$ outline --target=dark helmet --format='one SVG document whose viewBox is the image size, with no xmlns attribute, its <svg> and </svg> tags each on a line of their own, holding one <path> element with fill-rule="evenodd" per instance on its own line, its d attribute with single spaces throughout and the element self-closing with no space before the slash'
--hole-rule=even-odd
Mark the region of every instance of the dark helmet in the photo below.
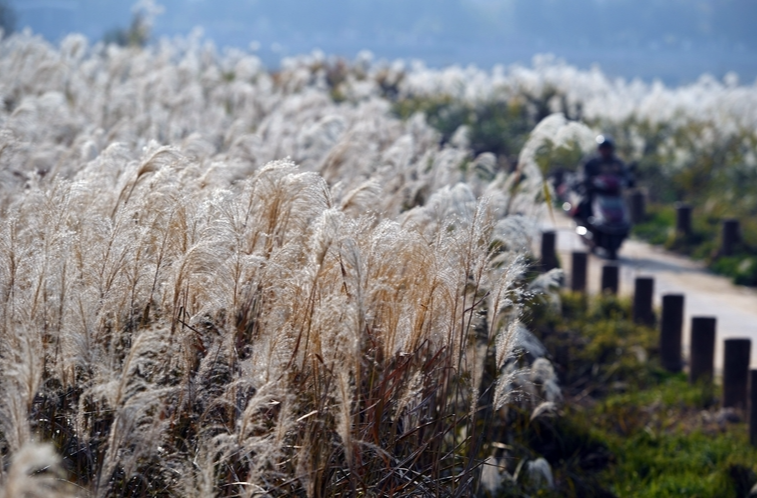
<svg viewBox="0 0 757 498">
<path fill-rule="evenodd" d="M 596 137 L 597 147 L 600 148 L 609 148 L 614 149 L 615 145 L 614 141 L 611 136 L 601 134 Z"/>
</svg>

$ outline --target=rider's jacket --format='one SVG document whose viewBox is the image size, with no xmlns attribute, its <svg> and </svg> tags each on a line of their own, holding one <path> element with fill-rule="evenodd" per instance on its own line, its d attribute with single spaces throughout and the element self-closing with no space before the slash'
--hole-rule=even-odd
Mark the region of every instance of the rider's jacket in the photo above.
<svg viewBox="0 0 757 498">
<path fill-rule="evenodd" d="M 633 181 L 630 171 L 622 161 L 614 155 L 605 160 L 602 156 L 598 155 L 589 159 L 583 166 L 583 180 L 588 190 L 592 189 L 592 181 L 595 177 L 603 175 L 613 175 L 619 177 L 622 185 L 627 186 L 631 185 Z"/>
</svg>

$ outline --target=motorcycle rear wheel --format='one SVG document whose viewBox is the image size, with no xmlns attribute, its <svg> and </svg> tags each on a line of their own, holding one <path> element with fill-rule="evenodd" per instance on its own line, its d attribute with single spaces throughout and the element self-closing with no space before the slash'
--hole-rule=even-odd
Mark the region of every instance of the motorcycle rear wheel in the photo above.
<svg viewBox="0 0 757 498">
<path fill-rule="evenodd" d="M 625 238 L 624 236 L 620 235 L 608 235 L 606 239 L 606 244 L 605 248 L 607 255 L 608 259 L 613 260 L 618 260 L 618 252 Z"/>
</svg>

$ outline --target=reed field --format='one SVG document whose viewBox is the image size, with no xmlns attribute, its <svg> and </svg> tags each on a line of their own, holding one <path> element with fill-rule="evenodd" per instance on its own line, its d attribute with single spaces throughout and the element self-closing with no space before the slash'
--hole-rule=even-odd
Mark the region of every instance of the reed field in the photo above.
<svg viewBox="0 0 757 498">
<path fill-rule="evenodd" d="M 611 81 L 597 70 L 583 72 L 554 60 L 539 59 L 533 68 L 429 70 L 421 65 L 374 61 L 367 53 L 348 63 L 316 53 L 283 61 L 280 70 L 270 71 L 252 54 L 232 49 L 220 51 L 197 35 L 136 47 L 95 44 L 72 34 L 55 47 L 27 32 L 0 39 L 0 480 L 2 496 L 168 497 L 255 496 L 497 496 L 507 480 L 523 492 L 553 493 L 560 485 L 549 462 L 527 447 L 511 445 L 519 421 L 556 414 L 564 398 L 547 350 L 527 329 L 533 303 L 557 307 L 559 270 L 537 276 L 531 246 L 552 195 L 543 173 L 557 161 L 573 167 L 591 149 L 597 129 L 612 128 L 625 151 L 670 151 L 680 133 L 716 133 L 711 142 L 692 140 L 698 148 L 730 139 L 745 169 L 755 169 L 756 88 L 706 80 L 682 89 Z M 492 456 L 505 450 L 517 467 L 516 477 Z M 687 172 L 685 160 L 665 167 Z"/>
<path fill-rule="evenodd" d="M 72 35 L 57 48 L 25 34 L 3 40 L 0 49 L 2 191 L 0 195 L 1 421 L 4 496 L 345 496 L 349 495 L 448 496 L 472 493 L 478 484 L 487 432 L 497 425 L 497 410 L 513 400 L 527 407 L 555 401 L 561 396 L 553 375 L 519 320 L 527 298 L 552 284 L 555 275 L 526 280 L 528 246 L 543 192 L 539 171 L 527 161 L 517 175 L 499 172 L 491 155 L 475 157 L 463 146 L 439 145 L 438 135 L 420 115 L 404 123 L 391 115 L 388 102 L 371 94 L 349 103 L 335 104 L 320 74 L 301 64 L 271 75 L 251 55 L 229 51 L 222 55 L 192 38 L 142 49 L 89 46 L 84 38 Z"/>
</svg>

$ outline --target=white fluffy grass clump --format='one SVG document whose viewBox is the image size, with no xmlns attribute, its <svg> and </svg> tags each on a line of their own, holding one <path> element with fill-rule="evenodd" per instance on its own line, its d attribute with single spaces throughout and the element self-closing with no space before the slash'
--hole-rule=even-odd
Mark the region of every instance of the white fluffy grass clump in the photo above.
<svg viewBox="0 0 757 498">
<path fill-rule="evenodd" d="M 273 76 L 253 56 L 231 51 L 221 57 L 195 39 L 163 43 L 146 51 L 88 46 L 84 38 L 71 35 L 56 49 L 27 34 L 0 41 L 0 315 L 0 431 L 5 452 L 16 462 L 41 454 L 36 465 L 58 464 L 38 442 L 51 441 L 62 456 L 66 475 L 90 496 L 169 496 L 355 495 L 369 489 L 379 494 L 436 495 L 473 489 L 482 435 L 479 420 L 496 414 L 485 401 L 493 373 L 513 371 L 512 358 L 528 341 L 518 323 L 528 226 L 522 216 L 538 212 L 538 170 L 509 175 L 487 170 L 490 158 L 474 158 L 462 147 L 438 145 L 438 135 L 418 117 L 402 123 L 389 115 L 387 102 L 369 92 L 351 103 L 335 104 L 320 74 L 298 65 Z M 16 463 L 1 478 L 7 495 L 36 485 Z M 498 406 L 506 402 L 514 378 L 503 374 L 496 389 Z M 69 492 L 54 480 L 38 481 L 57 493 Z"/>
</svg>

